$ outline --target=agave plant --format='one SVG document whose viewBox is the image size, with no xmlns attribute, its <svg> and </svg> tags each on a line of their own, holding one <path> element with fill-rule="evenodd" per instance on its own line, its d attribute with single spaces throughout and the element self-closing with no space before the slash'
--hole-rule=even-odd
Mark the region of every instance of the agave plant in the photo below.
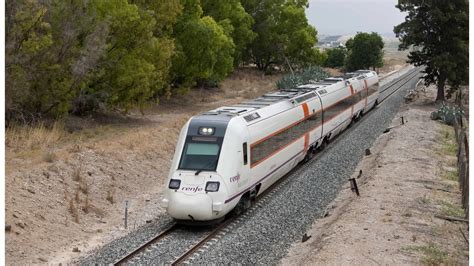
<svg viewBox="0 0 474 266">
<path fill-rule="evenodd" d="M 290 89 L 303 84 L 313 83 L 325 78 L 329 77 L 329 74 L 322 69 L 321 67 L 317 66 L 310 66 L 297 73 L 285 75 L 277 82 L 276 86 L 277 84 L 278 89 Z"/>
</svg>

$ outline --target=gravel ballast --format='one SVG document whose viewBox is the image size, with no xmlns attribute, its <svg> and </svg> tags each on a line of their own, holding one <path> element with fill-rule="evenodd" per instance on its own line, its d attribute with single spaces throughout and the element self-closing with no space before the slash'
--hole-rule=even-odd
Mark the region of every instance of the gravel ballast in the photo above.
<svg viewBox="0 0 474 266">
<path fill-rule="evenodd" d="M 285 256 L 290 245 L 296 241 L 301 241 L 302 236 L 310 227 L 314 220 L 323 216 L 329 203 L 335 198 L 343 183 L 347 181 L 362 157 L 366 148 L 370 148 L 379 135 L 387 128 L 403 102 L 403 96 L 408 88 L 412 88 L 419 79 L 413 79 L 401 89 L 395 93 L 376 109 L 366 114 L 362 120 L 344 132 L 322 152 L 317 154 L 313 160 L 286 176 L 282 186 L 278 186 L 277 190 L 259 204 L 221 237 L 202 252 L 196 253 L 190 263 L 204 263 L 231 264 L 238 263 L 249 264 L 275 264 Z M 171 225 L 173 220 L 166 216 L 160 216 L 152 223 L 140 228 L 129 235 L 113 242 L 77 261 L 80 264 L 111 264 Z M 180 236 L 164 245 L 161 244 L 151 249 L 148 255 L 141 260 L 133 260 L 139 264 L 168 263 L 170 258 L 178 255 L 202 236 L 203 230 L 184 230 Z"/>
</svg>

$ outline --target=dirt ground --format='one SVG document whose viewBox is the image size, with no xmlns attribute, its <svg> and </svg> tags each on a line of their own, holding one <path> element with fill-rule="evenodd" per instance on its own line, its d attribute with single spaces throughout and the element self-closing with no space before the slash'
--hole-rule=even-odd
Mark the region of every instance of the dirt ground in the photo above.
<svg viewBox="0 0 474 266">
<path fill-rule="evenodd" d="M 52 129 L 15 127 L 6 130 L 6 149 L 5 210 L 6 264 L 39 264 L 67 262 L 87 251 L 109 242 L 154 219 L 163 211 L 160 205 L 162 187 L 168 172 L 179 132 L 183 124 L 193 115 L 207 110 L 253 98 L 275 89 L 275 82 L 282 76 L 278 75 L 266 76 L 251 69 L 240 69 L 222 83 L 220 88 L 192 90 L 189 94 L 160 102 L 160 104 L 145 111 L 144 116 L 137 112 L 127 116 L 99 115 L 83 118 L 72 118 L 62 124 L 58 123 Z M 123 229 L 124 204 L 127 199 L 129 206 L 128 230 Z"/>
<path fill-rule="evenodd" d="M 307 242 L 294 244 L 286 258 L 281 261 L 281 265 L 404 265 L 408 264 L 449 265 L 468 265 L 468 245 L 464 237 L 469 237 L 468 226 L 465 222 L 450 222 L 437 216 L 445 216 L 464 217 L 461 207 L 461 195 L 457 181 L 455 136 L 452 128 L 430 119 L 430 114 L 435 108 L 433 101 L 436 95 L 436 89 L 432 87 L 421 93 L 416 101 L 403 106 L 392 122 L 393 129 L 379 137 L 371 149 L 371 155 L 367 156 L 360 162 L 353 175 L 357 181 L 360 192 L 360 198 L 351 191 L 349 182 L 328 210 L 327 216 L 315 222 L 308 234 L 312 236 Z M 400 126 L 402 115 L 408 123 Z"/>
</svg>

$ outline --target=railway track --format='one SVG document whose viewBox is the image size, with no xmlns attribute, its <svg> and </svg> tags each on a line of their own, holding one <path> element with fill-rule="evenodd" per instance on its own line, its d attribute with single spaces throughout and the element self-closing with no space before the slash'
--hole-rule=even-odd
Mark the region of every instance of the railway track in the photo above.
<svg viewBox="0 0 474 266">
<path fill-rule="evenodd" d="M 159 263 L 178 265 L 188 262 L 197 251 L 206 246 L 212 240 L 217 240 L 218 235 L 220 234 L 233 223 L 237 223 L 242 220 L 242 215 L 238 216 L 232 215 L 223 222 L 213 228 L 191 246 L 184 251 L 180 256 L 175 257 L 173 261 L 163 261 Z M 125 256 L 115 262 L 114 265 L 121 265 L 132 264 L 134 260 L 141 257 L 151 247 L 158 244 L 168 236 L 175 232 L 182 227 L 182 225 L 176 224 L 172 224 L 166 229 L 155 236 Z M 389 84 L 382 87 L 380 93 L 381 97 L 379 100 L 379 105 L 405 85 L 420 74 L 420 68 L 415 68 Z M 275 183 L 268 189 L 260 195 L 250 209 L 243 213 L 243 217 L 254 211 L 266 198 L 278 191 L 278 188 L 284 186 L 288 181 L 285 176 Z M 299 165 L 287 174 L 287 176 L 299 169 L 302 165 Z"/>
<path fill-rule="evenodd" d="M 379 101 L 379 104 L 383 102 L 387 99 L 402 87 L 409 82 L 414 78 L 420 74 L 420 70 L 421 68 L 417 67 L 419 68 L 415 68 L 397 79 L 391 82 L 387 85 L 381 87 L 381 90 L 379 95 L 382 97 Z M 389 95 L 385 95 L 383 94 L 388 94 Z"/>
</svg>

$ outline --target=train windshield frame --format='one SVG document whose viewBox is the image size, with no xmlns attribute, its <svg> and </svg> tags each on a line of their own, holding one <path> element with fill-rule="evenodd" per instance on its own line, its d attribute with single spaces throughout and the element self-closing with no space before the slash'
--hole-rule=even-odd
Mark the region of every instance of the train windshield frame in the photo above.
<svg viewBox="0 0 474 266">
<path fill-rule="evenodd" d="M 180 160 L 179 164 L 178 169 L 182 170 L 205 171 L 216 171 L 218 163 L 222 145 L 223 137 L 211 137 L 191 136 L 187 136 L 183 149 Z"/>
</svg>

